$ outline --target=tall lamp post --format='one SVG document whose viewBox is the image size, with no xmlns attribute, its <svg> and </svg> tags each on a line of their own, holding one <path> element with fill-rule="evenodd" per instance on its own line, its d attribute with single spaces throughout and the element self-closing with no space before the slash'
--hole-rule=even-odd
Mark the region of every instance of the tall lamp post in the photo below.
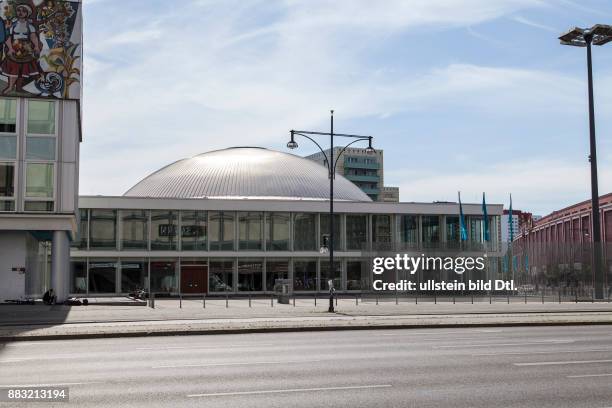
<svg viewBox="0 0 612 408">
<path fill-rule="evenodd" d="M 592 257 L 592 270 L 594 282 L 594 297 L 597 299 L 604 299 L 604 271 L 602 267 L 602 254 L 601 229 L 599 211 L 599 203 L 596 150 L 595 127 L 593 89 L 591 45 L 596 45 L 600 46 L 612 41 L 612 26 L 597 24 L 589 28 L 581 28 L 575 27 L 559 37 L 561 44 L 580 47 L 586 47 L 587 53 L 588 92 L 589 114 L 590 140 L 590 153 L 589 158 L 591 169 L 592 213 L 591 217 L 592 221 L 592 237 L 591 241 L 593 246 Z"/>
<path fill-rule="evenodd" d="M 330 182 L 330 191 L 329 196 L 330 208 L 329 213 L 330 217 L 329 226 L 330 230 L 329 237 L 326 248 L 325 238 L 320 252 L 329 251 L 329 271 L 330 277 L 334 266 L 334 179 L 338 160 L 346 149 L 350 146 L 360 141 L 368 141 L 367 153 L 372 154 L 376 152 L 372 145 L 373 136 L 366 136 L 347 134 L 334 133 L 334 111 L 330 110 L 330 132 L 319 132 L 296 130 L 290 130 L 290 140 L 287 144 L 288 149 L 295 149 L 299 146 L 295 140 L 295 136 L 301 136 L 306 138 L 313 142 L 320 150 L 324 158 L 324 162 L 327 168 Z M 334 137 L 342 137 L 354 140 L 345 145 L 334 160 Z M 330 148 L 328 156 L 321 146 L 312 136 L 330 136 Z M 334 287 L 330 283 L 329 292 L 329 307 L 328 312 L 334 312 L 333 297 Z"/>
</svg>

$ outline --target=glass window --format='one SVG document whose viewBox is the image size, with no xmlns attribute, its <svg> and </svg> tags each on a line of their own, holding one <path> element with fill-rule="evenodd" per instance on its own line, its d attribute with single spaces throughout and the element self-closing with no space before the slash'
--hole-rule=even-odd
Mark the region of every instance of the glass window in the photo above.
<svg viewBox="0 0 612 408">
<path fill-rule="evenodd" d="M 360 261 L 356 260 L 354 261 L 347 261 L 346 265 L 347 271 L 347 290 L 362 290 L 367 289 L 368 279 L 368 264 L 364 261 Z"/>
<path fill-rule="evenodd" d="M 0 211 L 5 211 L 3 212 L 11 211 L 15 211 L 15 202 L 11 200 L 0 200 Z"/>
<path fill-rule="evenodd" d="M 143 210 L 126 210 L 121 211 L 122 229 L 122 239 L 121 243 L 122 249 L 148 249 L 148 219 L 149 215 L 147 211 Z"/>
<path fill-rule="evenodd" d="M 341 250 L 342 246 L 342 239 L 341 232 L 342 228 L 341 223 L 341 219 L 340 215 L 334 213 L 334 250 Z M 330 227 L 329 222 L 330 218 L 329 214 L 320 214 L 320 245 L 323 245 L 323 238 L 326 234 L 330 238 Z"/>
<path fill-rule="evenodd" d="M 87 275 L 86 260 L 72 260 L 70 264 L 70 293 L 79 294 L 86 293 L 87 289 Z"/>
<path fill-rule="evenodd" d="M 372 239 L 374 243 L 391 243 L 391 215 L 372 215 Z"/>
<path fill-rule="evenodd" d="M 289 250 L 290 230 L 290 213 L 268 213 L 266 216 L 266 249 L 269 251 L 284 251 Z"/>
<path fill-rule="evenodd" d="M 207 251 L 207 215 L 206 211 L 181 211 L 181 240 L 182 250 L 188 250 Z"/>
<path fill-rule="evenodd" d="M 15 169 L 15 165 L 10 163 L 0 163 L 0 197 L 14 197 Z"/>
<path fill-rule="evenodd" d="M 458 247 L 458 243 L 460 242 L 461 233 L 460 235 L 460 224 L 458 216 L 446 216 L 446 240 L 449 247 Z"/>
<path fill-rule="evenodd" d="M 469 217 L 469 221 L 470 241 L 476 243 L 480 243 L 484 241 L 484 225 L 482 217 Z M 518 235 L 515 231 L 515 236 Z"/>
<path fill-rule="evenodd" d="M 89 238 L 90 244 L 90 248 L 95 249 L 111 249 L 116 248 L 116 233 L 117 223 L 116 219 L 117 214 L 116 210 L 91 210 L 90 217 L 90 234 Z"/>
<path fill-rule="evenodd" d="M 329 267 L 329 261 L 321 260 L 320 271 L 320 290 L 328 291 L 329 289 L 328 280 L 333 280 L 333 287 L 337 290 L 341 289 L 341 261 L 334 261 L 334 270 L 330 274 Z"/>
<path fill-rule="evenodd" d="M 155 210 L 151 212 L 151 250 L 177 250 L 177 215 L 175 211 Z"/>
<path fill-rule="evenodd" d="M 316 246 L 316 214 L 308 213 L 297 213 L 294 217 L 294 251 L 315 251 L 319 249 Z"/>
<path fill-rule="evenodd" d="M 235 237 L 234 228 L 234 220 L 235 216 L 233 212 L 211 211 L 209 215 L 210 217 L 209 233 L 210 245 L 210 250 L 234 250 L 234 241 Z"/>
<path fill-rule="evenodd" d="M 258 212 L 248 212 L 246 213 L 239 213 L 239 250 L 262 250 L 262 213 Z"/>
<path fill-rule="evenodd" d="M 363 250 L 367 244 L 367 215 L 346 215 L 346 232 L 347 250 Z"/>
<path fill-rule="evenodd" d="M 275 284 L 277 280 L 285 280 L 289 278 L 288 272 L 289 268 L 289 263 L 285 260 L 267 260 L 266 265 L 266 291 L 274 291 Z"/>
<path fill-rule="evenodd" d="M 0 98 L 0 132 L 7 133 L 16 133 L 16 108 L 17 104 L 15 99 Z"/>
<path fill-rule="evenodd" d="M 210 283 L 209 287 L 211 292 L 218 292 L 233 291 L 233 276 L 234 262 L 231 260 L 211 260 L 209 269 Z"/>
<path fill-rule="evenodd" d="M 0 135 L 0 159 L 16 159 L 17 151 L 17 137 L 15 136 L 4 135 Z"/>
<path fill-rule="evenodd" d="M 72 241 L 71 246 L 75 248 L 82 249 L 87 249 L 88 225 L 88 209 L 79 209 L 79 221 L 76 239 Z"/>
<path fill-rule="evenodd" d="M 424 245 L 430 244 L 435 244 L 439 243 L 440 239 L 439 226 L 440 228 L 440 221 L 439 216 L 422 216 L 423 242 Z"/>
<path fill-rule="evenodd" d="M 418 242 L 418 235 L 417 216 L 411 215 L 400 215 L 400 241 L 404 244 L 409 244 L 406 246 L 415 246 Z"/>
<path fill-rule="evenodd" d="M 28 121 L 27 128 L 28 134 L 55 134 L 55 101 L 42 101 L 28 100 Z"/>
<path fill-rule="evenodd" d="M 260 260 L 238 260 L 238 291 L 263 291 L 263 262 Z"/>
<path fill-rule="evenodd" d="M 54 198 L 54 164 L 34 163 L 28 163 L 26 169 L 26 197 Z"/>
<path fill-rule="evenodd" d="M 89 265 L 89 293 L 115 293 L 115 289 L 117 264 L 115 260 L 105 260 L 103 261 L 91 261 Z"/>
<path fill-rule="evenodd" d="M 121 264 L 121 292 L 126 293 L 133 292 L 138 289 L 146 289 L 147 285 L 148 271 L 148 262 L 141 260 L 123 260 Z"/>
<path fill-rule="evenodd" d="M 27 211 L 31 211 L 52 212 L 54 209 L 54 202 L 52 201 L 26 201 L 24 205 L 24 210 Z"/>
<path fill-rule="evenodd" d="M 174 293 L 178 292 L 178 279 L 177 274 L 176 261 L 172 260 L 156 260 L 150 262 L 150 275 L 151 291 L 158 293 Z"/>
<path fill-rule="evenodd" d="M 306 261 L 299 260 L 294 262 L 294 290 L 299 291 L 316 291 L 317 262 L 314 260 Z"/>
<path fill-rule="evenodd" d="M 56 142 L 54 137 L 27 137 L 26 146 L 26 159 L 35 160 L 55 160 L 56 154 L 55 150 L 56 150 L 55 146 Z"/>
</svg>

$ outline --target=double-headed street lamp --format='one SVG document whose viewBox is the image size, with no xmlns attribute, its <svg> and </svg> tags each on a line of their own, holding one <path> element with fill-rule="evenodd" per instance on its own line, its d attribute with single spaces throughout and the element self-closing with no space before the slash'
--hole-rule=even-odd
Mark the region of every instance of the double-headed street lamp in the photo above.
<svg viewBox="0 0 612 408">
<path fill-rule="evenodd" d="M 597 24 L 590 28 L 581 28 L 575 27 L 559 37 L 561 44 L 587 48 L 587 55 L 588 91 L 589 115 L 590 137 L 590 153 L 589 158 L 591 169 L 592 211 L 591 215 L 593 232 L 591 241 L 593 245 L 592 258 L 592 269 L 594 281 L 594 297 L 597 299 L 604 299 L 604 272 L 602 264 L 601 227 L 600 225 L 596 151 L 595 126 L 593 94 L 592 64 L 591 49 L 591 44 L 600 46 L 612 41 L 612 26 Z"/>
<path fill-rule="evenodd" d="M 324 158 L 324 162 L 327 167 L 330 184 L 330 189 L 329 198 L 330 206 L 329 237 L 326 248 L 324 241 L 321 250 L 322 254 L 326 250 L 329 252 L 329 275 L 332 276 L 334 265 L 334 181 L 337 163 L 343 152 L 350 146 L 360 141 L 368 141 L 367 153 L 372 154 L 376 152 L 372 145 L 373 136 L 366 136 L 334 133 L 334 121 L 333 110 L 331 110 L 330 121 L 330 132 L 318 132 L 295 130 L 290 130 L 290 140 L 287 144 L 288 149 L 295 149 L 299 146 L 295 140 L 295 136 L 302 136 L 313 142 L 320 150 Z M 342 148 L 334 160 L 334 137 L 340 137 L 354 139 Z M 320 145 L 312 136 L 330 136 L 330 142 L 329 157 Z M 333 278 L 329 283 L 329 307 L 328 312 L 334 312 L 333 297 Z"/>
</svg>

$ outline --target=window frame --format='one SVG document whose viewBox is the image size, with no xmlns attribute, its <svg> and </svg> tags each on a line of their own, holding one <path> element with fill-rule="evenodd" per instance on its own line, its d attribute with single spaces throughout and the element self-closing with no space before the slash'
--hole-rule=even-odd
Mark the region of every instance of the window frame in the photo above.
<svg viewBox="0 0 612 408">
<path fill-rule="evenodd" d="M 20 157 L 20 148 L 19 137 L 20 131 L 19 127 L 20 105 L 18 98 L 8 97 L 3 97 L 1 99 L 13 101 L 15 105 L 15 132 L 6 132 L 0 131 L 0 136 L 11 136 L 15 138 L 15 146 L 16 144 L 15 155 L 13 158 L 0 158 L 0 164 L 5 165 L 5 164 L 13 166 L 13 196 L 0 196 L 0 201 L 3 202 L 9 201 L 13 202 L 13 210 L 8 211 L 3 209 L 3 206 L 0 206 L 0 213 L 13 213 L 17 211 L 17 195 L 19 190 L 18 171 L 18 160 Z"/>
</svg>

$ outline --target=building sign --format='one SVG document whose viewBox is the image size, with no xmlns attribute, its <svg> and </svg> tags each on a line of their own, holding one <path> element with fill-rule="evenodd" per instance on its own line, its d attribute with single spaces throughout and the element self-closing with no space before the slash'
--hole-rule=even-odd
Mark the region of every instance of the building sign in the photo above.
<svg viewBox="0 0 612 408">
<path fill-rule="evenodd" d="M 0 86 L 2 95 L 30 97 L 41 97 L 65 99 L 79 99 L 81 91 L 80 85 L 81 77 L 81 4 L 77 2 L 58 0 L 0 0 L 0 21 L 4 26 L 4 30 L 0 29 L 0 43 L 2 47 L 0 55 Z"/>
<path fill-rule="evenodd" d="M 200 237 L 205 236 L 204 226 L 194 225 L 183 225 L 181 228 L 181 233 L 183 238 L 187 238 Z M 161 237 L 176 237 L 177 231 L 177 226 L 173 224 L 162 224 L 158 226 L 158 235 Z"/>
</svg>

